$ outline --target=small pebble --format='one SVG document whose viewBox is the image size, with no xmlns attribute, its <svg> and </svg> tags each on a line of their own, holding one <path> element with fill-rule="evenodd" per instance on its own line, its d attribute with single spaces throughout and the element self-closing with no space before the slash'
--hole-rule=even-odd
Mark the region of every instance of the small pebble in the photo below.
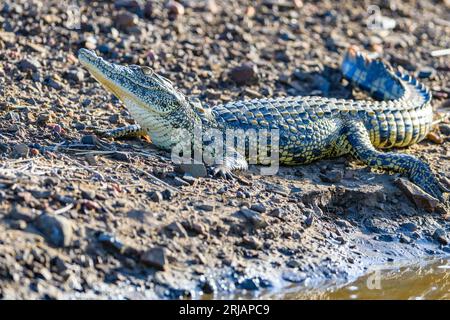
<svg viewBox="0 0 450 320">
<path fill-rule="evenodd" d="M 443 245 L 447 245 L 449 242 L 448 238 L 447 237 L 446 233 L 443 229 L 439 228 L 435 230 L 433 234 L 433 239 L 434 239 L 439 242 L 439 243 Z"/>
<path fill-rule="evenodd" d="M 27 227 L 27 222 L 23 220 L 13 220 L 10 224 L 11 228 L 19 230 L 25 230 Z"/>
<path fill-rule="evenodd" d="M 245 63 L 240 66 L 233 68 L 230 72 L 230 79 L 237 83 L 235 84 L 242 85 L 248 84 L 258 80 L 258 70 L 256 66 L 257 65 Z"/>
<path fill-rule="evenodd" d="M 19 62 L 18 65 L 19 70 L 24 71 L 29 71 L 38 72 L 41 67 L 41 66 L 40 62 L 34 59 L 31 59 L 27 58 L 29 59 L 24 59 Z"/>
<path fill-rule="evenodd" d="M 436 144 L 441 144 L 445 141 L 444 140 L 438 133 L 434 132 L 429 132 L 426 137 L 427 137 L 427 139 Z"/>
<path fill-rule="evenodd" d="M 144 7 L 144 17 L 149 18 L 151 18 L 153 15 L 153 0 L 147 0 Z"/>
<path fill-rule="evenodd" d="M 15 144 L 13 148 L 13 157 L 18 158 L 27 158 L 29 154 L 30 148 L 25 144 Z"/>
<path fill-rule="evenodd" d="M 415 223 L 409 222 L 407 222 L 402 224 L 401 223 L 400 228 L 406 231 L 412 232 L 416 231 L 418 227 L 417 226 Z"/>
<path fill-rule="evenodd" d="M 440 124 L 439 126 L 439 130 L 443 135 L 450 136 L 450 125 L 448 124 Z"/>
<path fill-rule="evenodd" d="M 169 1 L 167 4 L 167 9 L 170 17 L 175 18 L 184 14 L 185 10 L 184 6 L 180 3 L 176 1 Z"/>
<path fill-rule="evenodd" d="M 313 225 L 314 221 L 314 211 L 312 209 L 304 208 L 303 211 L 306 217 L 304 222 L 306 226 L 307 227 L 311 227 Z"/>
<path fill-rule="evenodd" d="M 260 213 L 262 213 L 266 212 L 266 208 L 263 204 L 259 203 L 251 205 L 250 209 L 256 211 Z"/>
<path fill-rule="evenodd" d="M 70 70 L 65 74 L 66 79 L 71 80 L 77 83 L 79 83 L 83 82 L 84 78 L 84 74 L 83 70 L 79 69 L 74 69 L 76 70 Z"/>
<path fill-rule="evenodd" d="M 195 207 L 197 208 L 197 209 L 205 211 L 212 211 L 214 210 L 214 206 L 209 204 L 201 204 Z"/>
<path fill-rule="evenodd" d="M 253 210 L 249 209 L 245 207 L 242 207 L 238 212 L 243 216 L 256 228 L 262 228 L 266 226 L 267 226 L 267 222 L 265 220 L 261 215 L 261 214 Z"/>
<path fill-rule="evenodd" d="M 436 72 L 435 69 L 434 69 L 430 67 L 424 67 L 420 69 L 419 69 L 417 73 L 418 78 L 427 79 L 425 78 L 430 78 L 434 76 Z"/>
<path fill-rule="evenodd" d="M 125 30 L 129 28 L 134 27 L 138 25 L 139 19 L 137 15 L 126 11 L 127 12 L 121 12 L 116 15 L 114 19 L 114 22 L 118 29 L 123 30 Z"/>
<path fill-rule="evenodd" d="M 162 202 L 163 200 L 163 196 L 161 192 L 157 191 L 152 191 L 148 193 L 150 199 L 154 202 Z"/>
<path fill-rule="evenodd" d="M 125 246 L 118 238 L 111 234 L 107 233 L 100 233 L 97 239 L 103 246 L 106 249 L 113 252 L 123 253 Z"/>
<path fill-rule="evenodd" d="M 114 3 L 115 10 L 116 9 L 125 9 L 136 14 L 141 14 L 142 12 L 142 4 L 140 0 L 116 0 Z"/>
</svg>

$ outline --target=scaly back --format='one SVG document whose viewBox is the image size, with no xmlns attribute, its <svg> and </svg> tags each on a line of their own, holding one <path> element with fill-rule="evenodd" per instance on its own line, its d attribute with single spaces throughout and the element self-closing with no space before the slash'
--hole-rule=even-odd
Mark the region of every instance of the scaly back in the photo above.
<svg viewBox="0 0 450 320">
<path fill-rule="evenodd" d="M 390 71 L 388 66 L 379 60 L 370 60 L 352 47 L 345 54 L 342 65 L 342 74 L 356 86 L 366 91 L 378 101 L 362 100 L 340 99 L 312 96 L 303 96 L 236 101 L 213 107 L 213 113 L 219 121 L 228 127 L 236 127 L 244 129 L 253 128 L 280 129 L 284 135 L 296 135 L 301 146 L 304 137 L 311 137 L 312 123 L 324 122 L 328 123 L 330 119 L 357 119 L 363 122 L 369 132 L 372 144 L 380 148 L 385 148 L 406 146 L 419 141 L 423 139 L 429 131 L 432 120 L 432 112 L 430 104 L 431 94 L 426 88 L 415 79 L 408 75 Z"/>
</svg>

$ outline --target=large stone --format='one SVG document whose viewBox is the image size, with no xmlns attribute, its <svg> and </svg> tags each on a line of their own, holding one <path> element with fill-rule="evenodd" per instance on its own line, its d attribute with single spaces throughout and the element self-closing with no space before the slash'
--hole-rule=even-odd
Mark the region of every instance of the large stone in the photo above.
<svg viewBox="0 0 450 320">
<path fill-rule="evenodd" d="M 395 181 L 396 184 L 405 194 L 418 208 L 423 209 L 429 212 L 433 212 L 436 208 L 439 203 L 439 200 L 433 197 L 424 191 L 419 187 L 408 180 L 400 178 Z"/>
<path fill-rule="evenodd" d="M 162 271 L 166 270 L 168 267 L 168 261 L 166 251 L 164 248 L 160 247 L 153 247 L 155 248 L 151 248 L 145 252 L 141 255 L 141 260 L 144 264 Z"/>
<path fill-rule="evenodd" d="M 57 247 L 65 247 L 70 246 L 73 236 L 73 230 L 71 222 L 67 219 L 63 217 L 47 214 L 46 213 L 41 215 L 36 219 L 35 224 L 38 229 L 45 237 L 48 242 Z"/>
</svg>

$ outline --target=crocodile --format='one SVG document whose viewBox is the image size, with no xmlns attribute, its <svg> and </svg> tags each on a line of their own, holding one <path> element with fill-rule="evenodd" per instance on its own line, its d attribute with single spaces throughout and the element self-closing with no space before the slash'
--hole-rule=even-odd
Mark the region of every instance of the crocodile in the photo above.
<svg viewBox="0 0 450 320">
<path fill-rule="evenodd" d="M 413 77 L 395 70 L 380 59 L 371 59 L 355 47 L 350 47 L 346 50 L 341 66 L 343 76 L 355 86 L 369 93 L 373 100 L 336 99 L 317 96 L 295 96 L 235 101 L 209 107 L 189 98 L 176 88 L 171 81 L 157 73 L 149 66 L 122 65 L 109 62 L 98 56 L 92 51 L 82 48 L 78 52 L 79 61 L 97 81 L 123 102 L 137 124 L 111 130 L 107 134 L 112 137 L 147 134 L 155 146 L 168 151 L 182 141 L 191 141 L 195 128 L 213 128 L 225 133 L 229 129 L 279 130 L 279 162 L 283 165 L 297 165 L 309 163 L 315 160 L 349 154 L 370 167 L 405 174 L 411 181 L 433 197 L 443 202 L 445 189 L 427 163 L 409 154 L 389 152 L 384 150 L 395 147 L 405 147 L 423 140 L 431 129 L 433 118 L 430 91 Z M 222 162 L 213 167 L 215 174 L 229 177 L 234 170 L 245 170 L 248 166 L 248 153 L 227 145 Z M 185 130 L 183 135 L 173 133 L 181 129 Z"/>
</svg>

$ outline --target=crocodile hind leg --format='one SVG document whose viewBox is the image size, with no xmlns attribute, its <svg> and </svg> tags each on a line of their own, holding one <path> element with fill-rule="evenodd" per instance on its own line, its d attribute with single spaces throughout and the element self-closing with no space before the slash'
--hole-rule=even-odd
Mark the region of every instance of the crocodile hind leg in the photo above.
<svg viewBox="0 0 450 320">
<path fill-rule="evenodd" d="M 351 147 L 350 153 L 358 159 L 365 163 L 370 167 L 384 169 L 407 174 L 409 179 L 425 191 L 442 202 L 444 201 L 442 192 L 443 188 L 438 181 L 428 165 L 417 158 L 408 154 L 384 153 L 376 150 L 371 143 L 367 130 L 361 122 L 356 122 L 352 121 L 346 125 L 345 130 L 347 140 Z"/>
<path fill-rule="evenodd" d="M 132 124 L 134 125 L 129 125 L 109 130 L 101 131 L 96 131 L 97 134 L 108 138 L 126 138 L 139 137 L 146 136 L 147 134 L 146 130 L 142 129 L 139 124 Z"/>
</svg>

